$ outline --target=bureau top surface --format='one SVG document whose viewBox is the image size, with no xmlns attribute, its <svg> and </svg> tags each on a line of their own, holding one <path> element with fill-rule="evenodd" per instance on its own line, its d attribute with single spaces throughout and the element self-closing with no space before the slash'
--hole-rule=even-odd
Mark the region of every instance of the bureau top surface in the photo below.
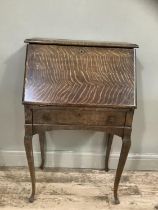
<svg viewBox="0 0 158 210">
<path fill-rule="evenodd" d="M 50 44 L 61 45 L 78 46 L 92 46 L 110 47 L 127 48 L 138 48 L 138 45 L 130 43 L 124 42 L 110 42 L 96 41 L 80 40 L 75 40 L 59 39 L 47 39 L 37 38 L 33 38 L 31 39 L 27 39 L 26 38 L 25 43 L 36 44 Z"/>
<path fill-rule="evenodd" d="M 135 58 L 134 49 L 130 48 L 107 47 L 95 46 L 91 47 L 88 45 L 74 45 L 55 44 L 45 44 L 30 42 L 27 47 L 25 77 L 24 81 L 23 102 L 25 104 L 52 105 L 86 106 L 107 107 L 136 107 L 135 78 Z"/>
</svg>

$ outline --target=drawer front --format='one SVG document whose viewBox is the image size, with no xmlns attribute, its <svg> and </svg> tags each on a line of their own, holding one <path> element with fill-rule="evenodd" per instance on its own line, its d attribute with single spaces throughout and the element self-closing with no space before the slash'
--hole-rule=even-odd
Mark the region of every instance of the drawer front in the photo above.
<svg viewBox="0 0 158 210">
<path fill-rule="evenodd" d="M 123 126 L 125 122 L 125 112 L 109 111 L 99 111 L 81 110 L 83 111 L 77 110 L 53 110 L 49 109 L 51 110 L 33 110 L 33 123 L 36 124 L 47 124 L 66 125 L 84 125 L 103 126 Z"/>
</svg>

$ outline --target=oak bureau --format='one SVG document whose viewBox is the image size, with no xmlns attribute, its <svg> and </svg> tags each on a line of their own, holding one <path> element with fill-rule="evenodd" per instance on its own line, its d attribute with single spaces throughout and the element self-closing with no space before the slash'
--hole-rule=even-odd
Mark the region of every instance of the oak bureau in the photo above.
<svg viewBox="0 0 158 210">
<path fill-rule="evenodd" d="M 30 202 L 34 202 L 35 190 L 35 173 L 32 143 L 32 138 L 34 134 L 39 134 L 39 138 L 41 153 L 41 169 L 44 169 L 45 157 L 45 132 L 57 129 L 86 129 L 106 132 L 107 144 L 105 160 L 105 170 L 108 171 L 108 162 L 114 134 L 120 136 L 122 140 L 122 146 L 114 184 L 114 203 L 117 204 L 119 203 L 117 192 L 122 172 L 127 158 L 131 143 L 132 122 L 134 111 L 136 107 L 136 83 L 135 60 L 135 49 L 139 46 L 135 44 L 123 43 L 63 40 L 35 39 L 26 39 L 24 43 L 27 43 L 24 81 L 23 96 L 23 102 L 25 110 L 25 131 L 24 142 L 32 184 L 32 190 Z"/>
</svg>

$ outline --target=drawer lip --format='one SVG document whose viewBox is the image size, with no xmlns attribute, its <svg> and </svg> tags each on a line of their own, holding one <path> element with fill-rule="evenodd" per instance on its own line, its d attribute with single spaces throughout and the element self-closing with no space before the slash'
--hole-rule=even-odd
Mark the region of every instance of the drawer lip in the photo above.
<svg viewBox="0 0 158 210">
<path fill-rule="evenodd" d="M 82 110 L 80 111 L 84 110 L 97 111 L 105 111 L 122 112 L 127 112 L 133 110 L 134 110 L 134 108 L 124 107 L 108 107 L 92 106 L 76 106 L 78 105 L 74 106 L 66 105 L 65 106 L 61 105 L 60 106 L 56 105 L 46 105 L 30 104 L 26 104 L 25 107 L 27 107 L 33 111 L 36 110 L 73 110 L 71 111 L 76 110 Z"/>
<path fill-rule="evenodd" d="M 37 110 L 33 110 L 33 124 L 46 124 L 65 125 L 73 125 L 94 126 L 124 126 L 126 117 L 126 112 L 124 111 L 113 111 L 109 110 L 103 111 L 83 110 L 70 110 L 72 109 L 66 110 L 62 109 L 62 110 L 49 109 L 45 110 L 35 109 Z"/>
<path fill-rule="evenodd" d="M 73 104 L 67 103 L 63 104 L 62 102 L 62 104 L 58 103 L 52 103 L 54 104 L 47 102 L 40 102 L 42 101 L 36 102 L 38 101 L 34 102 L 25 100 L 23 96 L 22 104 L 25 105 L 45 107 L 47 106 L 48 108 L 51 107 L 57 107 L 55 106 L 62 107 L 81 107 L 98 108 L 102 108 L 107 109 L 111 108 L 116 109 L 135 109 L 137 108 L 137 104 L 134 102 L 133 104 L 129 105 L 124 105 L 120 104 L 122 105 L 116 104 L 117 105 L 111 104 L 112 105 L 108 104 Z"/>
</svg>

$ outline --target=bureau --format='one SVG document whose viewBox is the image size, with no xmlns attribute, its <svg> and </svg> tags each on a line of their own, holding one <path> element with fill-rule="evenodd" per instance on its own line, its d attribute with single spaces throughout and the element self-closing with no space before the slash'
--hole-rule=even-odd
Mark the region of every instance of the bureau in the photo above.
<svg viewBox="0 0 158 210">
<path fill-rule="evenodd" d="M 131 140 L 132 122 L 134 111 L 136 107 L 136 83 L 135 60 L 135 49 L 139 45 L 127 43 L 105 42 L 63 40 L 35 39 L 26 39 L 24 43 L 27 43 L 24 80 L 23 97 L 23 101 L 25 112 L 25 131 L 24 142 L 28 163 L 32 185 L 32 192 L 29 201 L 33 203 L 35 194 L 35 172 L 33 155 L 32 140 L 33 135 L 38 134 L 41 152 L 41 164 L 40 168 L 43 169 L 45 161 L 45 140 L 46 142 L 45 132 L 57 129 L 76 129 L 101 131 L 106 133 L 106 139 L 107 143 L 105 159 L 105 171 L 108 171 L 108 162 L 114 134 L 120 136 L 122 140 L 122 146 L 114 183 L 114 203 L 119 204 L 118 194 L 117 193 L 120 180 L 131 144 Z"/>
</svg>

